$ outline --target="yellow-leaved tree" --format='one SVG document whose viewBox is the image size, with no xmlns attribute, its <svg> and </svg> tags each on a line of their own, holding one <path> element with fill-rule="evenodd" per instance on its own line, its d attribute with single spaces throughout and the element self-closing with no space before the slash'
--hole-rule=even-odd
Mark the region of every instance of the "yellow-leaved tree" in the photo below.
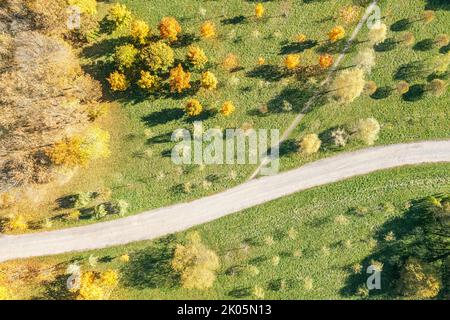
<svg viewBox="0 0 450 320">
<path fill-rule="evenodd" d="M 202 242 L 200 235 L 196 232 L 187 235 L 188 240 L 185 245 L 177 244 L 172 262 L 172 266 L 174 270 L 180 273 L 183 288 L 204 290 L 210 288 L 213 284 L 216 278 L 216 273 L 220 266 L 219 259 L 215 252 L 206 247 Z"/>
</svg>

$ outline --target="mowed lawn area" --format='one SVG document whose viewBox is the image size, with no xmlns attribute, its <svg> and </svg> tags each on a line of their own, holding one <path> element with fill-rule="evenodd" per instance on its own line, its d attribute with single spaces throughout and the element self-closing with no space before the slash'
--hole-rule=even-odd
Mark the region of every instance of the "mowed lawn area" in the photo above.
<svg viewBox="0 0 450 320">
<path fill-rule="evenodd" d="M 372 299 L 397 297 L 393 288 L 395 281 L 394 270 L 398 269 L 395 258 L 382 255 L 386 246 L 394 244 L 414 232 L 419 232 L 420 228 L 410 209 L 414 201 L 437 193 L 448 192 L 450 185 L 450 164 L 437 164 L 403 168 L 375 173 L 303 192 L 250 209 L 195 228 L 189 231 L 198 231 L 206 245 L 218 254 L 221 265 L 217 279 L 212 288 L 204 291 L 181 289 L 178 277 L 173 271 L 170 265 L 175 245 L 184 241 L 187 231 L 157 240 L 89 252 L 26 260 L 17 262 L 22 265 L 37 265 L 41 268 L 56 266 L 61 273 L 57 280 L 42 283 L 36 278 L 25 283 L 17 282 L 12 290 L 18 298 L 64 298 L 67 275 L 63 273 L 69 263 L 77 262 L 83 271 L 115 269 L 120 271 L 120 282 L 110 298 L 133 299 L 231 299 L 254 298 L 253 288 L 259 285 L 267 299 L 361 299 L 356 290 L 368 279 L 365 271 L 369 264 L 377 263 L 371 259 L 383 264 L 382 289 L 371 292 L 368 298 Z M 130 262 L 121 262 L 120 255 L 129 254 Z M 91 256 L 96 257 L 97 264 L 93 267 L 88 264 Z"/>
<path fill-rule="evenodd" d="M 188 99 L 195 97 L 208 109 L 216 109 L 229 99 L 236 107 L 236 112 L 227 118 L 219 114 L 202 118 L 204 130 L 211 128 L 225 129 L 230 128 L 278 129 L 283 133 L 311 96 L 308 85 L 320 80 L 313 77 L 305 82 L 279 72 L 288 53 L 300 54 L 302 65 L 316 65 L 320 54 L 329 53 L 336 59 L 340 50 L 327 45 L 328 32 L 336 25 L 343 25 L 348 39 L 359 19 L 347 25 L 339 16 L 340 9 L 355 2 L 348 0 L 309 1 L 265 1 L 266 14 L 262 19 L 254 19 L 255 2 L 238 0 L 202 1 L 179 0 L 167 1 L 123 0 L 135 17 L 147 21 L 154 34 L 158 34 L 157 25 L 163 16 L 173 16 L 180 22 L 186 42 L 174 46 L 177 60 L 184 61 L 189 43 L 194 43 L 204 49 L 210 61 L 207 69 L 215 73 L 219 81 L 217 90 L 184 95 L 147 96 L 135 88 L 124 93 L 112 94 L 105 79 L 114 69 L 113 54 L 116 47 L 130 41 L 125 28 L 110 35 L 99 35 L 94 42 L 79 50 L 85 69 L 104 84 L 104 98 L 113 103 L 109 115 L 103 121 L 111 133 L 112 153 L 111 158 L 92 163 L 88 168 L 80 169 L 69 183 L 44 196 L 44 205 L 31 205 L 28 212 L 40 218 L 68 213 L 56 207 L 56 197 L 87 191 L 99 191 L 106 199 L 125 200 L 130 204 L 128 215 L 182 201 L 186 201 L 224 190 L 245 181 L 256 170 L 256 165 L 217 165 L 209 166 L 189 165 L 177 166 L 172 163 L 170 153 L 175 143 L 170 141 L 171 135 L 177 128 L 193 129 L 192 120 L 184 114 L 184 107 Z M 324 101 L 314 105 L 282 149 L 281 170 L 287 170 L 338 152 L 353 150 L 365 146 L 356 140 L 341 148 L 335 148 L 324 142 L 318 154 L 307 156 L 296 151 L 296 140 L 312 132 L 324 137 L 333 128 L 352 125 L 360 119 L 375 117 L 381 125 L 381 132 L 376 144 L 386 144 L 418 140 L 448 138 L 450 123 L 449 92 L 438 98 L 425 94 L 421 97 L 401 96 L 393 92 L 390 96 L 362 96 L 346 106 Z M 384 23 L 388 25 L 388 40 L 398 37 L 407 31 L 413 33 L 417 42 L 433 38 L 450 30 L 450 12 L 447 5 L 436 6 L 436 1 L 414 0 L 380 1 Z M 445 54 L 446 48 L 434 48 L 425 50 L 419 46 L 407 47 L 397 44 L 376 49 L 376 65 L 366 80 L 374 80 L 380 88 L 396 85 L 395 73 L 404 64 Z M 355 55 L 361 50 L 370 46 L 367 40 L 367 27 L 363 27 L 340 68 L 352 67 Z M 393 31 L 396 22 L 406 18 L 417 19 L 425 9 L 435 10 L 435 20 L 428 24 L 418 21 L 411 23 L 406 31 Z M 218 35 L 212 39 L 199 39 L 199 28 L 205 20 L 214 21 Z M 238 58 L 240 68 L 230 73 L 223 66 L 223 61 L 231 53 Z M 49 229 L 94 222 L 95 218 L 77 221 L 55 220 Z M 305 47 L 294 41 L 297 34 L 303 34 L 316 43 Z M 111 4 L 99 2 L 99 20 L 106 14 Z M 426 84 L 429 80 L 425 74 L 409 83 L 413 85 Z M 198 81 L 201 73 L 192 71 L 192 81 Z M 265 59 L 265 65 L 262 69 L 257 63 L 259 56 Z M 258 112 L 262 105 L 267 107 L 267 113 Z M 369 0 L 360 9 L 360 18 Z"/>
</svg>

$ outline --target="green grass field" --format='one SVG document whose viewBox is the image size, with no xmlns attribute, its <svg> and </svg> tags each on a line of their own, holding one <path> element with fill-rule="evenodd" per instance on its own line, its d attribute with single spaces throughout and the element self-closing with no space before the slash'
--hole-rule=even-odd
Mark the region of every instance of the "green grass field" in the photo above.
<svg viewBox="0 0 450 320">
<path fill-rule="evenodd" d="M 304 86 L 293 77 L 276 77 L 286 53 L 303 51 L 292 42 L 295 34 L 304 33 L 312 40 L 323 41 L 332 27 L 344 22 L 331 16 L 353 1 L 338 0 L 301 2 L 289 1 L 265 1 L 266 17 L 260 21 L 253 18 L 254 2 L 237 0 L 227 1 L 225 6 L 222 1 L 159 1 L 128 0 L 121 2 L 128 6 L 136 17 L 146 20 L 156 34 L 158 21 L 164 16 L 172 15 L 180 21 L 185 35 L 204 48 L 211 62 L 211 69 L 219 78 L 219 89 L 212 93 L 201 91 L 194 96 L 209 108 L 217 108 L 226 100 L 232 100 L 236 106 L 236 112 L 228 118 L 218 115 L 203 120 L 204 128 L 238 128 L 247 122 L 255 128 L 278 129 L 283 133 L 310 96 L 304 92 Z M 189 165 L 178 167 L 171 162 L 170 151 L 175 144 L 169 140 L 172 132 L 179 128 L 192 129 L 192 121 L 185 116 L 182 110 L 189 96 L 147 97 L 134 91 L 112 96 L 105 79 L 113 69 L 112 56 L 115 46 L 128 41 L 123 29 L 110 35 L 101 36 L 80 51 L 87 70 L 104 84 L 105 98 L 116 104 L 105 123 L 112 135 L 112 158 L 94 163 L 87 169 L 80 170 L 70 183 L 59 189 L 59 196 L 84 191 L 103 191 L 114 199 L 123 199 L 130 203 L 130 214 L 200 197 L 229 188 L 246 180 L 255 169 L 255 165 L 237 165 L 207 166 Z M 305 156 L 293 151 L 292 142 L 308 133 L 323 134 L 337 126 L 351 125 L 361 118 L 375 117 L 383 127 L 377 145 L 419 140 L 447 138 L 450 122 L 449 93 L 437 99 L 426 95 L 416 101 L 395 94 L 381 98 L 362 96 L 348 106 L 331 103 L 318 104 L 307 114 L 282 151 L 281 168 L 286 170 L 335 153 L 364 147 L 355 140 L 344 148 L 331 148 L 325 144 L 317 155 Z M 446 10 L 446 5 L 438 6 L 435 1 L 414 0 L 410 1 L 380 2 L 385 23 L 390 27 L 398 21 L 408 17 L 414 19 L 426 9 L 436 9 L 436 19 L 428 25 L 418 22 L 411 24 L 410 29 L 418 42 L 445 33 L 450 28 L 450 11 Z M 397 45 L 387 51 L 378 51 L 376 65 L 368 80 L 374 80 L 380 88 L 395 85 L 394 75 L 400 66 L 409 62 L 433 57 L 439 54 L 439 49 L 421 50 Z M 367 28 L 364 27 L 341 66 L 345 68 L 352 65 L 352 59 L 359 50 L 366 48 Z M 218 37 L 211 40 L 197 40 L 200 24 L 206 20 L 215 21 Z M 300 53 L 303 65 L 315 64 L 323 47 L 321 43 Z M 238 57 L 242 70 L 230 73 L 221 67 L 221 62 L 231 52 Z M 264 57 L 271 72 L 256 72 L 258 56 Z M 187 48 L 182 45 L 175 48 L 177 58 L 184 59 Z M 268 105 L 269 113 L 262 115 L 256 112 L 259 105 Z M 280 111 L 285 100 L 294 106 L 291 112 Z M 54 199 L 39 209 L 41 214 L 50 206 L 54 216 Z M 74 223 L 56 220 L 52 228 L 68 226 Z M 107 12 L 109 4 L 100 3 L 100 17 Z M 345 26 L 348 36 L 355 27 L 356 22 Z M 389 30 L 387 38 L 393 38 L 403 33 Z M 425 75 L 410 84 L 426 84 Z M 188 192 L 183 191 L 185 183 L 190 185 Z M 80 224 L 93 222 L 93 220 L 80 220 Z M 199 79 L 199 74 L 194 72 L 193 79 Z"/>
<path fill-rule="evenodd" d="M 36 262 L 50 266 L 62 266 L 62 271 L 69 262 L 78 261 L 84 270 L 119 269 L 121 274 L 120 286 L 115 290 L 112 298 L 125 299 L 230 299 L 253 298 L 251 291 L 255 285 L 263 287 L 267 299 L 357 299 L 362 298 L 355 294 L 357 288 L 364 283 L 367 277 L 364 272 L 368 265 L 371 257 L 384 264 L 382 275 L 382 291 L 370 294 L 369 299 L 397 298 L 392 290 L 394 262 L 377 253 L 387 244 L 385 237 L 391 230 L 398 237 L 420 226 L 412 219 L 409 209 L 413 201 L 431 195 L 450 190 L 450 164 L 409 167 L 375 173 L 303 192 L 244 211 L 195 228 L 201 235 L 205 244 L 217 252 L 220 258 L 221 266 L 217 280 L 211 289 L 204 291 L 182 289 L 170 266 L 174 245 L 184 240 L 186 232 L 156 240 L 89 252 L 28 260 L 24 264 Z M 17 286 L 15 293 L 19 298 L 63 298 L 67 276 L 62 275 L 57 281 L 38 285 L 32 281 Z M 89 267 L 88 260 L 90 255 L 98 256 L 99 262 L 95 268 Z M 367 213 L 363 216 L 354 215 L 354 207 L 367 208 Z M 355 275 L 350 267 L 360 263 L 364 273 Z M 130 261 L 126 263 L 120 262 L 118 257 L 126 253 L 130 255 Z M 254 266 L 260 271 L 257 275 L 246 272 L 249 266 Z M 297 232 L 296 239 L 291 239 L 288 235 L 290 228 Z M 280 258 L 279 264 L 274 267 L 272 260 L 275 255 Z M 267 244 L 267 237 L 272 237 L 274 242 L 271 246 Z"/>
</svg>

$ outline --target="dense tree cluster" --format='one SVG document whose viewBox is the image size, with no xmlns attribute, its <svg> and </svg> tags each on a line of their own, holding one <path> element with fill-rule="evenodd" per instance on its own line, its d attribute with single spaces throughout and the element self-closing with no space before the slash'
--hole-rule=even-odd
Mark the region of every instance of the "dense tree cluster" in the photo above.
<svg viewBox="0 0 450 320">
<path fill-rule="evenodd" d="M 47 151 L 68 137 L 83 131 L 88 125 L 92 115 L 91 111 L 98 107 L 98 101 L 101 95 L 100 85 L 89 76 L 84 73 L 75 54 L 68 43 L 63 40 L 64 32 L 67 32 L 65 14 L 67 5 L 62 1 L 22 1 L 8 0 L 0 3 L 0 15 L 10 17 L 0 21 L 0 55 L 6 59 L 1 59 L 0 70 L 0 111 L 2 115 L 0 119 L 0 193 L 14 186 L 30 183 L 45 183 L 51 179 L 53 162 Z"/>
</svg>

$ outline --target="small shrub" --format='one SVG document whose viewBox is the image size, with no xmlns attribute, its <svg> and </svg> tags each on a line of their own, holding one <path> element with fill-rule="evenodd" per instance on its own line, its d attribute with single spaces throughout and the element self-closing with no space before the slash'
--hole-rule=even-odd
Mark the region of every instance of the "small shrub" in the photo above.
<svg viewBox="0 0 450 320">
<path fill-rule="evenodd" d="M 163 17 L 161 21 L 158 28 L 159 28 L 160 34 L 163 39 L 166 39 L 170 41 L 176 41 L 178 37 L 178 35 L 181 31 L 181 27 L 176 19 L 172 17 Z"/>
<path fill-rule="evenodd" d="M 222 63 L 223 67 L 227 70 L 231 71 L 234 70 L 239 67 L 239 61 L 237 57 L 237 56 L 232 53 L 229 53 L 225 58 Z"/>
<path fill-rule="evenodd" d="M 284 66 L 289 70 L 293 70 L 297 69 L 300 65 L 300 56 L 297 54 L 290 54 L 286 56 L 284 60 Z"/>
<path fill-rule="evenodd" d="M 366 144 L 369 145 L 373 145 L 374 143 L 378 138 L 378 137 L 380 130 L 380 126 L 377 120 L 373 118 L 369 118 L 365 119 L 360 119 L 357 125 L 357 137 Z"/>
<path fill-rule="evenodd" d="M 97 14 L 97 1 L 95 0 L 69 0 L 68 3 L 71 6 L 76 6 L 80 9 L 80 13 L 84 13 L 89 15 L 94 16 Z"/>
<path fill-rule="evenodd" d="M 385 24 L 381 23 L 376 26 L 372 27 L 369 32 L 368 37 L 371 44 L 376 45 L 381 43 L 385 41 L 387 37 L 387 27 Z"/>
<path fill-rule="evenodd" d="M 426 265 L 425 263 L 414 258 L 410 258 L 405 262 L 400 278 L 398 288 L 401 294 L 408 297 L 418 299 L 429 299 L 437 296 L 441 287 L 441 283 L 439 278 L 434 270 L 430 265 Z"/>
<path fill-rule="evenodd" d="M 410 32 L 406 32 L 399 37 L 398 41 L 402 43 L 404 45 L 408 47 L 413 45 L 415 43 L 415 39 L 414 35 Z"/>
<path fill-rule="evenodd" d="M 134 20 L 131 25 L 131 29 L 130 33 L 132 38 L 138 43 L 142 45 L 146 43 L 147 42 L 147 38 L 150 36 L 151 32 L 150 28 L 146 22 L 142 20 Z"/>
<path fill-rule="evenodd" d="M 108 78 L 106 79 L 109 83 L 112 91 L 125 91 L 129 88 L 130 84 L 125 75 L 125 74 L 122 73 L 118 71 L 114 71 L 114 72 L 110 74 Z"/>
<path fill-rule="evenodd" d="M 197 232 L 188 235 L 188 240 L 186 245 L 177 244 L 172 262 L 172 266 L 174 270 L 180 273 L 182 286 L 187 289 L 195 289 L 204 290 L 210 288 L 213 284 L 216 278 L 216 271 L 220 268 L 219 259 L 215 252 L 206 247 L 201 241 L 201 239 Z"/>
<path fill-rule="evenodd" d="M 201 86 L 206 89 L 209 90 L 213 90 L 217 88 L 218 81 L 216 77 L 212 72 L 208 71 L 204 72 L 203 71 L 201 78 Z"/>
<path fill-rule="evenodd" d="M 169 82 L 170 84 L 170 90 L 172 93 L 175 92 L 180 93 L 186 89 L 188 89 L 191 87 L 190 83 L 191 73 L 187 71 L 187 72 L 183 70 L 183 69 L 180 63 L 177 67 L 170 70 Z"/>
<path fill-rule="evenodd" d="M 159 41 L 151 44 L 149 46 L 143 49 L 141 53 L 141 57 L 145 65 L 147 65 L 151 70 L 155 72 L 162 71 L 167 71 L 173 64 L 175 60 L 174 52 L 171 47 L 163 42 Z"/>
<path fill-rule="evenodd" d="M 216 33 L 216 28 L 215 24 L 211 21 L 207 21 L 202 24 L 200 29 L 200 33 L 203 38 L 207 39 L 215 37 Z"/>
<path fill-rule="evenodd" d="M 331 137 L 335 146 L 340 147 L 345 147 L 347 143 L 349 136 L 345 129 L 339 128 L 337 128 L 331 132 Z"/>
<path fill-rule="evenodd" d="M 87 153 L 83 148 L 83 141 L 81 137 L 75 136 L 76 137 L 66 138 L 59 142 L 58 142 L 52 147 L 46 151 L 47 156 L 48 156 L 53 164 L 58 165 L 69 167 L 83 166 L 86 165 L 89 159 L 89 155 Z"/>
<path fill-rule="evenodd" d="M 226 101 L 222 106 L 220 111 L 222 115 L 227 116 L 231 115 L 235 110 L 235 107 L 231 101 Z"/>
<path fill-rule="evenodd" d="M 339 16 L 346 24 L 350 24 L 354 22 L 358 19 L 360 12 L 359 7 L 354 5 L 349 5 L 344 7 L 339 10 Z"/>
<path fill-rule="evenodd" d="M 199 47 L 195 45 L 192 45 L 188 48 L 187 59 L 192 66 L 199 68 L 203 68 L 208 61 L 208 59 L 206 55 L 203 50 Z"/>
<path fill-rule="evenodd" d="M 432 95 L 436 97 L 439 97 L 443 95 L 447 90 L 447 84 L 444 80 L 438 79 L 434 79 L 429 83 L 427 84 L 426 89 Z"/>
<path fill-rule="evenodd" d="M 85 207 L 91 202 L 93 198 L 93 194 L 90 192 L 81 192 L 75 195 L 74 208 L 81 208 Z M 73 214 L 76 215 L 76 214 L 77 213 Z"/>
<path fill-rule="evenodd" d="M 108 212 L 105 205 L 104 204 L 100 204 L 94 207 L 94 215 L 96 219 L 100 219 L 108 215 Z"/>
<path fill-rule="evenodd" d="M 116 64 L 120 70 L 128 69 L 128 68 L 132 67 L 136 60 L 136 58 L 139 52 L 139 50 L 135 48 L 132 44 L 125 44 L 127 45 L 120 46 L 116 48 L 114 56 L 114 61 L 115 59 Z"/>
<path fill-rule="evenodd" d="M 188 116 L 192 117 L 197 116 L 203 111 L 203 108 L 200 102 L 196 99 L 192 99 L 188 101 L 186 105 L 186 109 L 185 109 Z"/>
<path fill-rule="evenodd" d="M 408 82 L 404 81 L 401 81 L 397 83 L 396 88 L 397 93 L 401 95 L 405 94 L 409 92 L 410 86 Z"/>
<path fill-rule="evenodd" d="M 8 219 L 4 225 L 4 229 L 5 231 L 16 232 L 22 232 L 27 230 L 28 228 L 28 224 L 24 217 L 21 215 L 14 215 Z"/>
<path fill-rule="evenodd" d="M 257 285 L 253 287 L 252 294 L 253 295 L 255 299 L 264 299 L 265 295 L 264 289 L 261 287 Z"/>
<path fill-rule="evenodd" d="M 333 57 L 331 55 L 327 54 L 325 55 L 321 55 L 319 58 L 319 64 L 322 69 L 326 69 L 332 66 L 333 64 Z"/>
<path fill-rule="evenodd" d="M 337 101 L 339 103 L 349 103 L 353 101 L 360 96 L 364 89 L 365 83 L 363 70 L 359 68 L 355 68 L 353 69 L 348 69 L 340 72 L 333 80 L 330 85 L 330 92 L 329 90 L 330 97 Z"/>
<path fill-rule="evenodd" d="M 375 51 L 371 48 L 367 48 L 360 51 L 355 58 L 354 62 L 357 67 L 361 69 L 366 73 L 369 74 L 376 63 L 376 55 Z"/>
<path fill-rule="evenodd" d="M 322 143 L 317 134 L 308 134 L 300 140 L 299 145 L 301 152 L 307 155 L 310 155 L 318 152 L 320 148 Z"/>
<path fill-rule="evenodd" d="M 157 88 L 159 88 L 160 81 L 159 77 L 156 76 L 151 74 L 150 72 L 141 70 L 140 74 L 141 76 L 137 84 L 140 88 L 150 92 L 154 92 Z"/>
<path fill-rule="evenodd" d="M 331 42 L 335 42 L 344 38 L 346 33 L 345 34 L 345 29 L 341 26 L 336 26 L 330 31 L 328 35 L 329 39 Z"/>
<path fill-rule="evenodd" d="M 108 14 L 108 19 L 114 23 L 116 27 L 128 26 L 132 18 L 131 10 L 130 12 L 127 8 L 126 5 L 117 3 L 111 7 Z"/>
<path fill-rule="evenodd" d="M 255 10 L 255 14 L 256 18 L 260 19 L 261 18 L 264 16 L 265 10 L 264 5 L 262 3 L 258 3 L 257 5 L 256 3 Z"/>
</svg>

